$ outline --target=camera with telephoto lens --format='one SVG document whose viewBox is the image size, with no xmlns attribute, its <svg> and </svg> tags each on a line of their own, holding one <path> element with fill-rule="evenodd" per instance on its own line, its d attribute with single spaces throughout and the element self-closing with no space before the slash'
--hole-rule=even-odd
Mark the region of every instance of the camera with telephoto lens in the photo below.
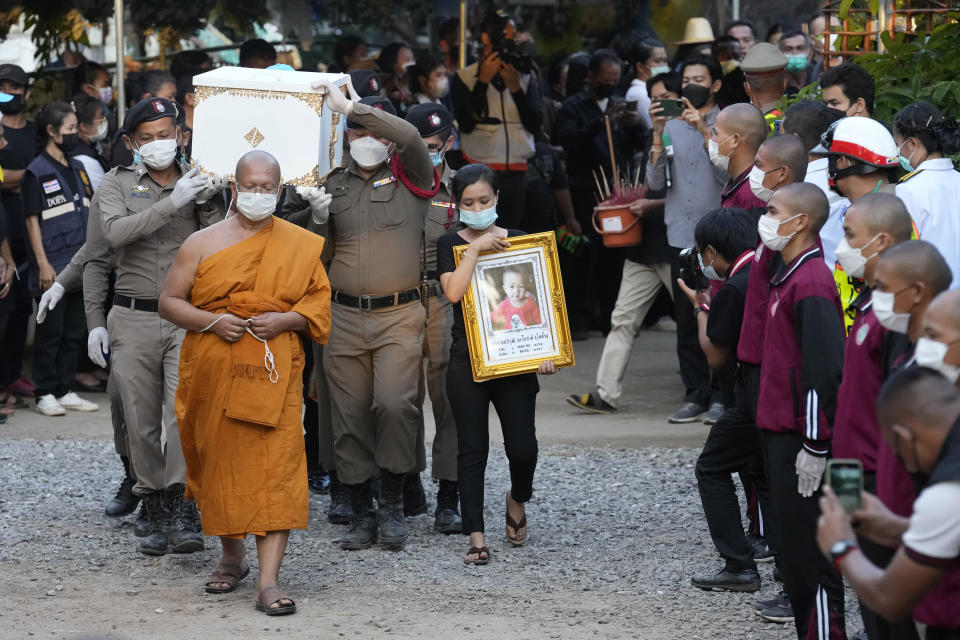
<svg viewBox="0 0 960 640">
<path fill-rule="evenodd" d="M 533 60 L 532 56 L 525 52 L 523 47 L 517 44 L 514 40 L 501 37 L 499 40 L 492 43 L 493 50 L 497 53 L 503 62 L 512 66 L 521 74 L 526 74 L 531 72 L 533 68 Z"/>
<path fill-rule="evenodd" d="M 683 249 L 679 254 L 680 272 L 680 276 L 684 283 L 691 289 L 697 291 L 709 288 L 709 281 L 702 272 L 698 258 L 698 250 L 694 247 Z"/>
</svg>

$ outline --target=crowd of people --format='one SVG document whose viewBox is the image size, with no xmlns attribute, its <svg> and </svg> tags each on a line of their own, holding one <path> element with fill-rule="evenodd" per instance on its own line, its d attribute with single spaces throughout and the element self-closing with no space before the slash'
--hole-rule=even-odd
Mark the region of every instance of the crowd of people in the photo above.
<svg viewBox="0 0 960 640">
<path fill-rule="evenodd" d="M 430 473 L 436 484 L 434 529 L 470 535 L 466 564 L 488 564 L 483 508 L 491 403 L 500 419 L 511 475 L 504 508 L 505 536 L 516 547 L 526 543 L 537 456 L 535 417 L 538 378 L 558 370 L 550 360 L 534 372 L 477 383 L 473 378 L 461 302 L 481 253 L 509 248 L 511 236 L 556 231 L 572 339 L 606 334 L 594 390 L 568 396 L 570 405 L 595 414 L 615 414 L 625 394 L 625 372 L 639 330 L 669 315 L 675 320 L 683 401 L 668 421 L 712 425 L 695 470 L 707 526 L 724 567 L 691 578 L 698 589 L 757 592 L 762 588 L 757 562 L 773 562 L 783 591 L 754 605 L 763 620 L 795 623 L 798 638 L 846 638 L 843 577 L 857 590 L 866 637 L 946 639 L 960 635 L 960 476 L 960 299 L 952 288 L 960 271 L 960 178 L 950 157 L 960 151 L 960 125 L 927 102 L 905 105 L 888 124 L 871 118 L 877 86 L 861 65 L 826 58 L 827 20 L 819 14 L 801 25 L 775 25 L 763 42 L 749 20 L 730 23 L 718 38 L 706 18 L 691 18 L 674 54 L 650 33 L 622 32 L 594 52 L 577 52 L 540 67 L 532 37 L 504 12 L 491 12 L 479 26 L 475 42 L 461 43 L 456 18 L 441 23 L 434 54 L 394 41 L 371 57 L 369 44 L 351 35 L 338 40 L 328 71 L 350 74 L 348 95 L 321 79 L 327 107 L 347 118 L 344 161 L 316 187 L 283 186 L 277 159 L 259 150 L 241 157 L 232 181 L 190 170 L 195 77 L 215 64 L 203 51 L 181 51 L 169 66 L 128 75 L 126 117 L 118 123 L 110 72 L 85 60 L 70 73 L 71 98 L 42 104 L 30 122 L 31 78 L 16 65 L 0 65 L 2 200 L 0 306 L 0 422 L 31 400 L 44 417 L 100 408 L 80 393 L 107 392 L 124 479 L 104 511 L 113 518 L 136 514 L 137 549 L 148 556 L 200 551 L 206 536 L 220 536 L 224 555 L 204 587 L 213 594 L 231 592 L 250 572 L 242 539 L 254 534 L 259 555 L 258 608 L 270 615 L 293 613 L 297 604 L 277 586 L 289 529 L 306 528 L 309 492 L 329 493 L 328 521 L 345 526 L 341 549 L 401 548 L 408 536 L 406 519 L 428 512 L 423 406 L 429 393 L 436 426 Z M 599 171 L 645 185 L 646 195 L 628 205 L 643 227 L 641 244 L 607 248 L 593 221 Z M 848 514 L 823 479 L 829 458 L 857 460 L 863 473 L 861 507 Z M 532 323 L 525 273 L 507 270 L 499 323 Z M 240 47 L 240 66 L 283 69 L 271 44 L 255 39 Z M 31 382 L 23 373 L 24 349 L 36 303 Z M 820 99 L 794 101 L 789 96 L 817 82 Z M 746 531 L 733 477 L 736 473 L 746 497 Z M 458 68 L 461 46 L 469 48 L 467 67 Z"/>
</svg>

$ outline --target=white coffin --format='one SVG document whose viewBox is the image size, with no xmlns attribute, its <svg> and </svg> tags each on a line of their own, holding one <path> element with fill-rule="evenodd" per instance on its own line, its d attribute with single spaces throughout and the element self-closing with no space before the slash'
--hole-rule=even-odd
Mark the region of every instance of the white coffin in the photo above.
<svg viewBox="0 0 960 640">
<path fill-rule="evenodd" d="M 194 77 L 196 104 L 193 121 L 192 162 L 204 174 L 232 178 L 239 157 L 254 149 L 268 152 L 279 160 L 283 183 L 300 186 L 318 186 L 322 176 L 340 165 L 346 119 L 325 106 L 322 92 L 310 88 L 314 81 L 325 78 L 342 88 L 346 86 L 349 75 L 223 67 Z"/>
</svg>

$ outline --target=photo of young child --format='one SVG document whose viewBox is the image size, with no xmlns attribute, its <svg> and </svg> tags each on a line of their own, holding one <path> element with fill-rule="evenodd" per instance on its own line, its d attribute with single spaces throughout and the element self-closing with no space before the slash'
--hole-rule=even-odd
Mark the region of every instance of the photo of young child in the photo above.
<svg viewBox="0 0 960 640">
<path fill-rule="evenodd" d="M 498 304 L 493 296 L 489 298 L 490 305 L 497 304 L 490 312 L 490 322 L 494 331 L 514 330 L 537 326 L 543 323 L 538 302 L 535 295 L 529 290 L 533 277 L 533 264 L 527 262 L 492 270 L 485 275 L 495 278 L 499 276 L 499 287 L 504 297 Z"/>
</svg>

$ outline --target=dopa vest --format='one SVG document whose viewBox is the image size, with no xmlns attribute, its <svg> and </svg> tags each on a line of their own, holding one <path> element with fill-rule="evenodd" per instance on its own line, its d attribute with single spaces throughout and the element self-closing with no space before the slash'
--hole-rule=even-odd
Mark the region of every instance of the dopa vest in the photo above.
<svg viewBox="0 0 960 640">
<path fill-rule="evenodd" d="M 90 200 L 93 192 L 87 175 L 79 161 L 72 158 L 68 159 L 69 167 L 52 162 L 42 153 L 30 163 L 27 170 L 37 177 L 42 191 L 41 198 L 43 208 L 40 213 L 40 225 L 42 233 L 43 246 L 47 259 L 56 272 L 61 272 L 69 264 L 70 260 L 86 239 L 86 229 Z M 83 191 L 75 194 L 69 181 L 64 177 L 68 171 L 73 171 Z"/>
</svg>

